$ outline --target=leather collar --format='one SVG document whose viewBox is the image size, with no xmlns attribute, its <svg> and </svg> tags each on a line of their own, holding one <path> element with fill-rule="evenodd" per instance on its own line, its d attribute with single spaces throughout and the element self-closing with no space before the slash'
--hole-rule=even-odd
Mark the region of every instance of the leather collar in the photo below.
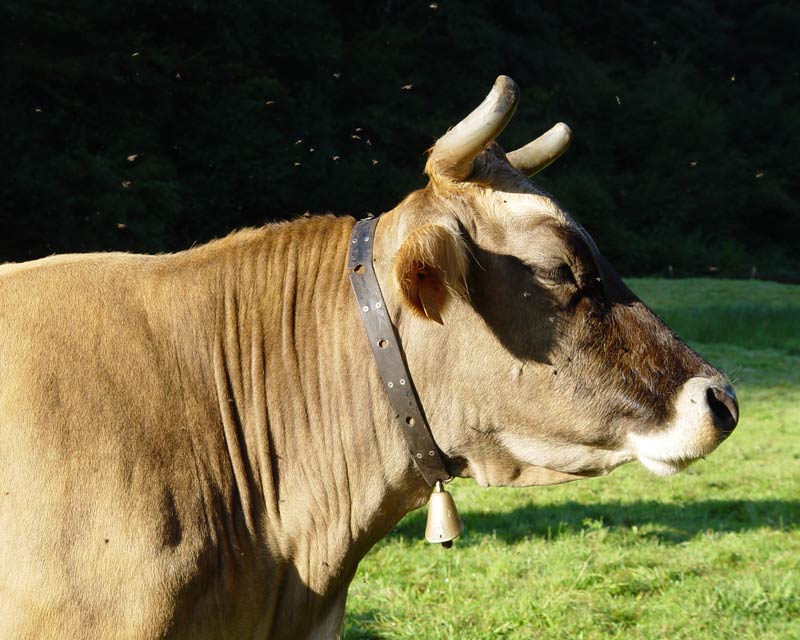
<svg viewBox="0 0 800 640">
<path fill-rule="evenodd" d="M 434 440 L 407 366 L 401 344 L 388 312 L 373 266 L 373 246 L 378 217 L 370 217 L 356 223 L 352 232 L 347 267 L 350 272 L 349 278 L 357 301 L 362 319 L 384 387 L 395 412 L 398 425 L 406 440 L 414 463 L 429 486 L 433 487 L 437 481 L 446 482 L 452 478 L 444 463 L 442 455 Z"/>
</svg>

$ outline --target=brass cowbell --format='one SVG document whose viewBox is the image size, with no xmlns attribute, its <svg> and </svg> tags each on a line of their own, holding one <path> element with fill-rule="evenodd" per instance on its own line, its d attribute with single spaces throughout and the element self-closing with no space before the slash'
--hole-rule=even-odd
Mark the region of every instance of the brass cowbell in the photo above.
<svg viewBox="0 0 800 640">
<path fill-rule="evenodd" d="M 428 543 L 440 543 L 446 548 L 450 548 L 453 540 L 463 532 L 463 526 L 452 496 L 444 490 L 441 481 L 437 481 L 430 498 L 425 536 Z"/>
</svg>

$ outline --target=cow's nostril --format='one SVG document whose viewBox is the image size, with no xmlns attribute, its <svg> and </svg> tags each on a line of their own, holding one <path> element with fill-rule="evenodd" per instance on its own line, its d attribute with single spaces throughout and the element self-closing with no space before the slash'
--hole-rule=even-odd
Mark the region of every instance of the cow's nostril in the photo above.
<svg viewBox="0 0 800 640">
<path fill-rule="evenodd" d="M 733 431 L 737 424 L 739 416 L 739 408 L 735 393 L 729 388 L 709 387 L 706 392 L 707 402 L 713 417 L 714 425 L 719 429 L 728 434 Z"/>
</svg>

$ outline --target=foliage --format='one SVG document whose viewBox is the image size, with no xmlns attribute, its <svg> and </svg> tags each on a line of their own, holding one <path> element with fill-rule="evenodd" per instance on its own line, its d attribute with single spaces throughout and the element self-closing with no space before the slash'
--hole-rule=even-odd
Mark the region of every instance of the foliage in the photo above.
<svg viewBox="0 0 800 640">
<path fill-rule="evenodd" d="M 741 403 L 742 423 L 716 453 L 673 478 L 656 478 L 637 465 L 626 465 L 607 477 L 558 486 L 523 489 L 483 489 L 470 481 L 454 481 L 453 490 L 466 530 L 450 552 L 424 543 L 424 510 L 411 513 L 364 560 L 350 589 L 344 638 L 416 638 L 603 639 L 607 638 L 713 640 L 717 638 L 782 639 L 800 637 L 800 499 L 800 356 L 757 338 L 763 325 L 795 340 L 800 339 L 799 323 L 771 325 L 772 311 L 784 306 L 800 314 L 800 287 L 756 282 L 721 282 L 707 279 L 690 281 L 637 280 L 630 283 L 662 315 L 677 318 L 674 328 L 698 351 L 734 376 Z M 748 326 L 741 325 L 738 335 L 725 327 L 731 295 L 752 310 Z"/>
<path fill-rule="evenodd" d="M 242 0 L 235 2 L 47 0 L 6 0 L 1 9 L 3 157 L 0 184 L 0 260 L 21 260 L 58 251 L 122 249 L 140 251 L 172 251 L 243 226 L 314 210 L 361 215 L 388 209 L 411 189 L 423 185 L 423 150 L 481 99 L 499 72 L 513 76 L 524 90 L 520 110 L 502 141 L 510 148 L 521 145 L 559 118 L 569 122 L 577 132 L 573 150 L 540 181 L 574 211 L 622 273 L 702 273 L 710 268 L 737 276 L 757 267 L 760 276 L 800 278 L 800 262 L 793 247 L 800 232 L 800 61 L 795 42 L 800 26 L 800 6 L 787 0 L 756 3 L 704 0 L 597 3 L 588 0 L 490 3 L 466 0 L 411 3 Z"/>
</svg>

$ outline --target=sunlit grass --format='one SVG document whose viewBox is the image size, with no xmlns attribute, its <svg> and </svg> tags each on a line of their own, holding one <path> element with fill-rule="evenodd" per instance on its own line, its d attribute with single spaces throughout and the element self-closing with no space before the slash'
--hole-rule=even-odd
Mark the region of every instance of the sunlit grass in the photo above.
<svg viewBox="0 0 800 640">
<path fill-rule="evenodd" d="M 483 489 L 468 481 L 457 481 L 451 486 L 467 530 L 450 552 L 423 542 L 424 511 L 412 513 L 366 557 L 349 591 L 345 638 L 539 638 L 543 639 L 636 638 L 751 638 L 783 640 L 800 636 L 800 356 L 773 336 L 786 336 L 787 344 L 800 339 L 800 324 L 778 309 L 787 308 L 800 318 L 800 288 L 769 283 L 704 280 L 635 280 L 630 284 L 695 348 L 736 378 L 742 417 L 739 428 L 716 453 L 675 478 L 655 478 L 633 463 L 607 477 L 554 487 L 523 489 Z M 726 325 L 726 310 L 738 305 L 748 309 L 740 326 Z"/>
<path fill-rule="evenodd" d="M 685 340 L 701 343 L 727 343 L 749 348 L 776 348 L 794 355 L 800 355 L 800 286 L 781 285 L 777 283 L 746 280 L 718 280 L 688 279 L 682 280 L 636 279 L 629 282 L 634 290 L 655 309 Z"/>
</svg>

